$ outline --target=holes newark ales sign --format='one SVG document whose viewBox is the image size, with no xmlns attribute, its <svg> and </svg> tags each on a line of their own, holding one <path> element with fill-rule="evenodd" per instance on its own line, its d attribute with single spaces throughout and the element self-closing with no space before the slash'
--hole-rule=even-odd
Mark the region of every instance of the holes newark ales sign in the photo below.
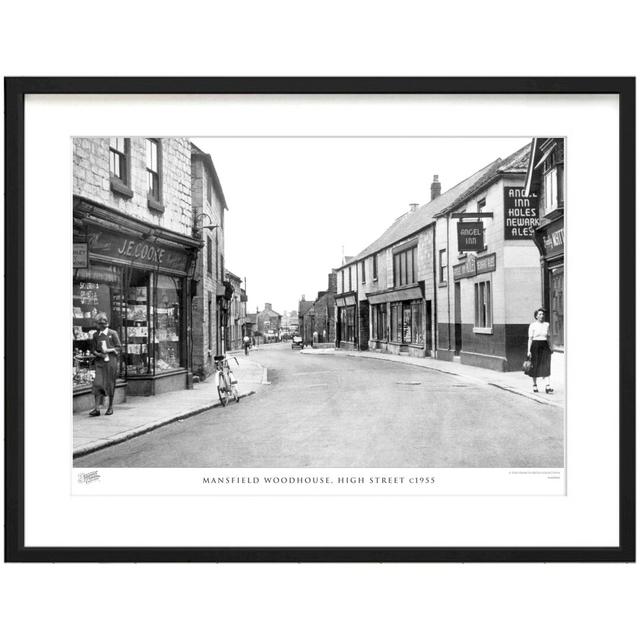
<svg viewBox="0 0 640 640">
<path fill-rule="evenodd" d="M 539 224 L 538 209 L 538 196 L 534 194 L 525 197 L 525 187 L 504 187 L 504 210 L 505 240 L 512 240 L 533 239 L 535 230 Z"/>
</svg>

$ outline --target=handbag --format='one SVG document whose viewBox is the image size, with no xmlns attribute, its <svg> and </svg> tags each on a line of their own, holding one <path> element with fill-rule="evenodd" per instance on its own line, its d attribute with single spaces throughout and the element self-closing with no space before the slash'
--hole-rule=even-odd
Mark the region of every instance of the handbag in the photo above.
<svg viewBox="0 0 640 640">
<path fill-rule="evenodd" d="M 529 376 L 531 375 L 532 365 L 531 359 L 528 356 L 524 361 L 522 365 L 522 370 L 525 375 Z"/>
</svg>

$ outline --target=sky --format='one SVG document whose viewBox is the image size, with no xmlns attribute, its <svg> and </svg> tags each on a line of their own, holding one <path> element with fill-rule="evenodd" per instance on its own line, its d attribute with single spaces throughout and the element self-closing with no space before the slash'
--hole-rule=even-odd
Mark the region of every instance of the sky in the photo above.
<svg viewBox="0 0 640 640">
<path fill-rule="evenodd" d="M 504 158 L 530 142 L 532 138 L 420 138 L 246 137 L 228 138 L 193 138 L 194 143 L 211 155 L 223 189 L 228 208 L 225 220 L 225 267 L 246 281 L 249 314 L 269 302 L 277 312 L 296 310 L 303 293 L 309 301 L 327 287 L 328 273 L 342 263 L 342 257 L 356 255 L 384 232 L 395 219 L 407 211 L 410 203 L 424 204 L 430 200 L 430 186 L 434 175 L 438 175 L 444 192 L 498 158 Z"/>
</svg>

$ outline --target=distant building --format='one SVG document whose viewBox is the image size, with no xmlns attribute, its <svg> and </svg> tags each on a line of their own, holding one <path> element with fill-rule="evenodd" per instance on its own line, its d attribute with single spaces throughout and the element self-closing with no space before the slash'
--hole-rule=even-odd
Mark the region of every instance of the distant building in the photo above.
<svg viewBox="0 0 640 640">
<path fill-rule="evenodd" d="M 257 316 L 256 320 L 257 324 L 257 332 L 261 334 L 268 339 L 275 339 L 279 338 L 281 323 L 281 314 L 273 310 L 271 303 L 265 303 L 265 308 L 261 311 L 257 312 Z"/>
<path fill-rule="evenodd" d="M 305 303 L 302 307 L 302 320 L 300 324 L 300 332 L 305 343 L 320 342 L 328 342 L 335 343 L 335 299 L 337 283 L 336 284 L 337 275 L 334 269 L 328 276 L 328 285 L 327 290 L 318 292 L 316 300 L 309 304 L 305 301 L 301 299 L 300 303 Z"/>
<path fill-rule="evenodd" d="M 242 287 L 242 279 L 228 270 L 225 270 L 225 280 L 232 285 L 232 294 L 231 298 L 228 302 L 227 319 L 225 341 L 227 350 L 236 350 L 242 348 L 242 340 L 245 334 L 246 315 L 246 296 Z"/>
</svg>

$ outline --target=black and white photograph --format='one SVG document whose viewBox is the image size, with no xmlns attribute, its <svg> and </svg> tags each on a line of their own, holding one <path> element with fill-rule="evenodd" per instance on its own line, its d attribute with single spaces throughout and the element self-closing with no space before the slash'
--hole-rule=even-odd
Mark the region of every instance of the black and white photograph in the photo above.
<svg viewBox="0 0 640 640">
<path fill-rule="evenodd" d="M 75 137 L 72 142 L 73 184 L 73 293 L 72 306 L 73 422 L 74 468 L 204 468 L 215 484 L 218 469 L 271 469 L 276 483 L 295 482 L 291 475 L 279 477 L 276 469 L 376 470 L 374 483 L 430 485 L 434 480 L 428 469 L 546 469 L 554 492 L 564 492 L 565 440 L 565 138 L 524 135 L 520 137 L 173 137 L 151 136 Z M 305 482 L 353 485 L 366 482 L 362 473 L 307 476 Z M 77 472 L 78 485 L 87 485 L 93 477 Z M 385 472 L 389 469 L 416 470 L 413 476 Z"/>
</svg>

